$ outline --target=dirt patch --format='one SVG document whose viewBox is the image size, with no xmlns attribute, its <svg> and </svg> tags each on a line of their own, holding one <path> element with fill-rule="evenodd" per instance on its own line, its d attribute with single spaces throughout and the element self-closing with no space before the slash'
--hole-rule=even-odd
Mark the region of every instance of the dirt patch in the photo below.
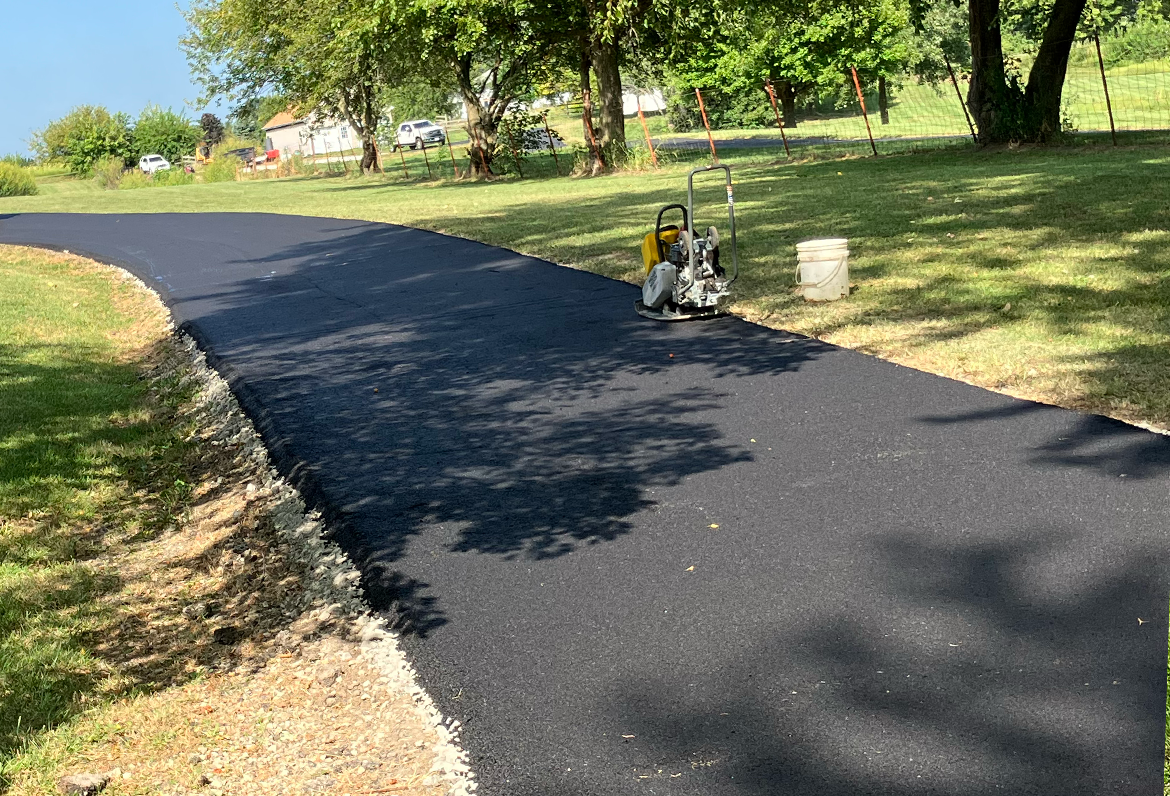
<svg viewBox="0 0 1170 796">
<path fill-rule="evenodd" d="M 441 741 L 434 728 L 420 724 L 413 699 L 401 691 L 361 646 L 330 633 L 316 640 L 297 644 L 295 651 L 276 653 L 258 672 L 235 671 L 206 678 L 153 695 L 127 700 L 84 719 L 76 730 L 91 740 L 56 773 L 99 772 L 110 776 L 106 794 L 352 794 L 378 792 L 444 796 L 448 784 L 434 774 L 434 746 Z M 31 788 L 18 786 L 11 793 L 55 792 L 43 786 Z"/>
</svg>

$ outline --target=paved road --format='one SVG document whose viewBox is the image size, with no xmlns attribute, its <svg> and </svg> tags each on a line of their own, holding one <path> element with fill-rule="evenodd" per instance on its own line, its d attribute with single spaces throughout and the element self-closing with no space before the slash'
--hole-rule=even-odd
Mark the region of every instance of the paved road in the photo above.
<svg viewBox="0 0 1170 796">
<path fill-rule="evenodd" d="M 340 537 L 363 566 L 372 601 L 396 615 L 422 679 L 445 711 L 459 718 L 485 793 L 512 796 L 975 794 L 1155 794 L 1161 786 L 1167 632 L 1170 441 L 1111 421 L 1022 402 L 733 319 L 686 325 L 655 325 L 632 313 L 633 287 L 482 245 L 390 225 L 264 215 L 28 216 L 0 217 L 0 240 L 59 246 L 123 265 L 158 288 L 240 391 L 288 471 L 330 512 Z"/>
</svg>

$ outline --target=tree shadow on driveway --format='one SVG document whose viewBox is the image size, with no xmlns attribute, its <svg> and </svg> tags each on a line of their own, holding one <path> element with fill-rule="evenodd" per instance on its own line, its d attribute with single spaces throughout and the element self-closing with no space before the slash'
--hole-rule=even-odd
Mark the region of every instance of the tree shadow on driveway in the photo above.
<svg viewBox="0 0 1170 796">
<path fill-rule="evenodd" d="M 649 490 L 752 458 L 742 445 L 724 440 L 713 420 L 724 396 L 719 379 L 728 374 L 776 374 L 794 370 L 832 347 L 729 320 L 673 327 L 652 325 L 633 315 L 631 288 L 587 274 L 559 269 L 480 244 L 387 226 L 336 222 L 342 229 L 318 242 L 297 244 L 246 265 L 259 276 L 184 297 L 180 311 L 199 320 L 191 331 L 211 342 L 219 366 L 255 417 L 283 467 L 303 491 L 328 513 L 335 535 L 365 573 L 364 587 L 377 608 L 394 607 L 403 629 L 422 634 L 442 623 L 442 613 L 423 583 L 402 576 L 394 566 L 412 544 L 429 550 L 539 560 L 557 557 L 631 533 L 633 516 L 652 507 Z M 674 369 L 707 373 L 703 386 L 671 385 Z"/>
<path fill-rule="evenodd" d="M 808 606 L 804 620 L 759 637 L 745 649 L 729 650 L 718 670 L 690 673 L 691 687 L 664 676 L 625 684 L 603 705 L 626 730 L 644 762 L 635 775 L 677 794 L 702 794 L 732 780 L 736 793 L 835 796 L 981 796 L 988 793 L 1055 794 L 1150 793 L 1160 778 L 1163 725 L 1157 708 L 1166 698 L 1161 682 L 1128 678 L 1123 673 L 1166 667 L 1164 552 L 1136 550 L 1078 582 L 1044 582 L 1044 566 L 1068 554 L 1077 545 L 1058 530 L 1024 528 L 1016 541 L 951 543 L 916 534 L 889 537 L 874 546 L 874 563 L 885 592 L 904 606 L 905 618 L 895 625 L 881 625 L 863 603 Z M 1133 615 L 1122 648 L 1115 645 L 1118 608 Z"/>
</svg>

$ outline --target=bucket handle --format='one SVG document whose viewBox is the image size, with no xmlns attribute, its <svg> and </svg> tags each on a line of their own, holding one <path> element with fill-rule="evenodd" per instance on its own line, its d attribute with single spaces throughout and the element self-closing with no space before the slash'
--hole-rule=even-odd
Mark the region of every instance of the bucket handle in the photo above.
<svg viewBox="0 0 1170 796">
<path fill-rule="evenodd" d="M 807 285 L 801 282 L 800 274 L 801 270 L 801 264 L 799 259 L 794 276 L 797 285 L 801 287 L 821 288 L 829 284 L 837 275 L 846 262 L 849 254 L 847 253 L 838 258 L 837 265 L 827 277 L 818 283 Z"/>
</svg>

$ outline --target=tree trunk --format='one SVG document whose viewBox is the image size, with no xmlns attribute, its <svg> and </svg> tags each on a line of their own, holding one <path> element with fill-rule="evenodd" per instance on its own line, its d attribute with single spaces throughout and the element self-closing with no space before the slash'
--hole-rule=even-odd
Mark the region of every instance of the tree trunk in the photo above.
<svg viewBox="0 0 1170 796">
<path fill-rule="evenodd" d="M 458 86 L 464 105 L 467 118 L 467 129 L 471 140 L 469 144 L 470 166 L 472 176 L 493 176 L 491 166 L 496 146 L 497 130 L 495 121 L 483 105 L 482 99 L 474 86 L 472 79 L 472 64 L 470 56 L 464 56 L 455 64 Z"/>
<path fill-rule="evenodd" d="M 1031 69 L 1025 93 L 1025 102 L 1029 129 L 1034 140 L 1041 142 L 1049 141 L 1061 131 L 1061 100 L 1070 50 L 1075 37 L 1076 29 L 1087 0 L 1056 0 L 1043 36 L 1039 51 Z"/>
<path fill-rule="evenodd" d="M 358 134 L 362 142 L 363 153 L 360 166 L 363 173 L 370 173 L 377 162 L 377 154 L 375 138 L 377 127 L 376 99 L 373 87 L 368 84 L 361 84 L 350 92 L 343 92 L 338 99 L 338 106 L 348 123 Z M 345 157 L 343 153 L 342 158 L 343 169 L 345 166 Z"/>
<path fill-rule="evenodd" d="M 777 85 L 781 104 L 784 128 L 795 128 L 797 124 L 796 105 L 795 101 L 796 97 L 796 92 L 790 80 L 781 80 Z"/>
<path fill-rule="evenodd" d="M 972 54 L 972 70 L 969 89 L 968 106 L 977 126 L 977 140 L 982 144 L 1007 140 L 1011 135 L 1005 116 L 1009 111 L 1007 104 L 1010 100 L 1004 67 L 1000 21 L 1000 0 L 969 0 L 969 29 Z"/>
<path fill-rule="evenodd" d="M 880 115 L 880 120 L 882 125 L 889 125 L 888 94 L 886 77 L 883 75 L 879 75 L 878 80 L 878 104 Z"/>
<path fill-rule="evenodd" d="M 583 105 L 582 118 L 583 129 L 585 140 L 589 153 L 589 173 L 595 176 L 605 168 L 606 163 L 603 153 L 598 145 L 597 136 L 592 120 L 593 109 L 590 73 L 591 63 L 588 48 L 582 47 L 579 74 Z"/>
<path fill-rule="evenodd" d="M 605 153 L 606 162 L 612 164 L 619 161 L 625 149 L 625 121 L 623 112 L 622 89 L 619 67 L 619 49 L 616 39 L 605 41 L 595 41 L 591 47 L 591 60 L 593 70 L 597 78 L 600 119 L 600 145 Z"/>
<path fill-rule="evenodd" d="M 377 164 L 377 154 L 376 143 L 374 139 L 374 135 L 367 131 L 362 134 L 363 153 L 360 165 L 363 173 L 371 173 Z"/>
</svg>

